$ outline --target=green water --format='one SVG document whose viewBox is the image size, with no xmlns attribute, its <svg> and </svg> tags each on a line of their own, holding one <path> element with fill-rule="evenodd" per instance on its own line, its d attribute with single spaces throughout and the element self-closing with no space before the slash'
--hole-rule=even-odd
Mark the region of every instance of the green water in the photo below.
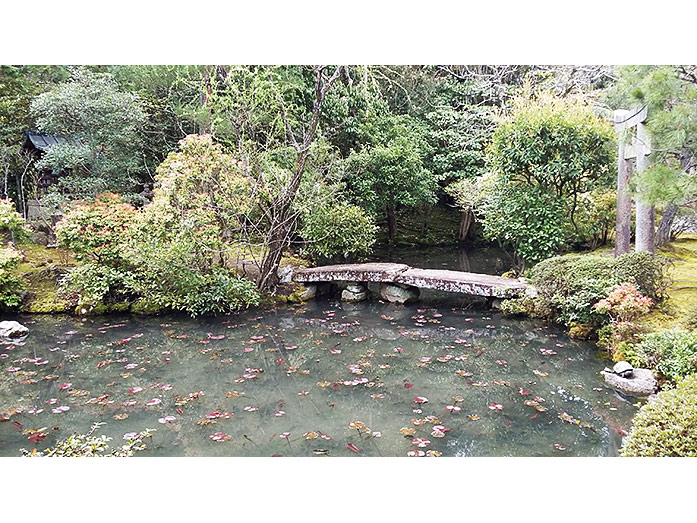
<svg viewBox="0 0 697 523">
<path fill-rule="evenodd" d="M 179 316 L 144 318 L 131 316 L 88 319 L 52 316 L 18 317 L 31 331 L 23 346 L 0 347 L 0 413 L 13 409 L 21 411 L 0 424 L 0 456 L 19 456 L 19 448 L 42 450 L 75 431 L 86 432 L 95 421 L 107 423 L 98 430 L 120 444 L 127 433 L 156 428 L 145 456 L 407 456 L 410 451 L 440 453 L 444 456 L 614 456 L 637 408 L 605 386 L 599 373 L 606 364 L 591 344 L 568 339 L 563 333 L 549 326 L 461 308 L 456 301 L 428 300 L 419 305 L 400 307 L 375 302 L 353 305 L 324 300 L 302 305 L 195 320 Z M 34 444 L 23 431 L 46 427 L 46 439 Z M 417 397 L 427 398 L 427 403 L 415 403 Z"/>
</svg>

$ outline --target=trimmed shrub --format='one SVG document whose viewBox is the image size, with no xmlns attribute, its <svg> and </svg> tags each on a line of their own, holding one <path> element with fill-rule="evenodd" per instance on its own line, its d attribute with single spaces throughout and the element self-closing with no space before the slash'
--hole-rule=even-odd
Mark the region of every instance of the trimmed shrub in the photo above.
<svg viewBox="0 0 697 523">
<path fill-rule="evenodd" d="M 608 322 L 610 318 L 605 314 L 593 308 L 595 304 L 604 299 L 614 286 L 622 284 L 631 284 L 642 294 L 657 302 L 663 297 L 668 283 L 665 271 L 668 261 L 662 256 L 643 252 L 626 254 L 616 258 L 594 255 L 586 255 L 578 254 L 555 257 L 544 260 L 531 269 L 530 276 L 532 283 L 536 286 L 541 300 L 545 301 L 553 311 L 557 320 L 568 325 L 574 322 L 601 325 Z"/>
<path fill-rule="evenodd" d="M 350 204 L 342 203 L 331 206 L 321 206 L 308 212 L 304 218 L 300 234 L 307 242 L 306 249 L 311 253 L 328 258 L 339 255 L 345 257 L 352 255 L 367 255 L 376 239 L 377 228 L 371 218 L 360 207 Z"/>
<path fill-rule="evenodd" d="M 681 381 L 675 389 L 667 390 L 660 392 L 654 401 L 648 403 L 643 406 L 633 420 L 633 426 L 621 451 L 621 455 L 627 457 L 648 457 L 697 456 L 697 375 L 692 375 Z"/>
<path fill-rule="evenodd" d="M 697 333 L 692 332 L 677 328 L 665 329 L 641 336 L 642 341 L 634 347 L 633 365 L 646 366 L 655 369 L 671 380 L 685 376 L 697 370 Z"/>
</svg>

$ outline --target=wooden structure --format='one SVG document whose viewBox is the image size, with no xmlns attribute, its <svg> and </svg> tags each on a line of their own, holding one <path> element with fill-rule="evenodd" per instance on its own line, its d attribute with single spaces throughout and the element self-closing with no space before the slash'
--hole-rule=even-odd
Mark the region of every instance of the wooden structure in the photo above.
<svg viewBox="0 0 697 523">
<path fill-rule="evenodd" d="M 62 136 L 52 135 L 27 130 L 23 132 L 26 136 L 21 149 L 21 153 L 30 157 L 36 160 L 40 159 L 51 146 L 70 142 L 68 138 Z M 46 192 L 50 186 L 57 183 L 59 178 L 65 172 L 56 173 L 49 167 L 45 167 L 39 171 L 37 182 L 37 188 L 42 192 Z"/>
<path fill-rule="evenodd" d="M 631 208 L 632 204 L 629 184 L 632 174 L 632 165 L 629 160 L 635 159 L 635 165 L 637 173 L 641 173 L 646 167 L 648 162 L 648 156 L 651 152 L 650 142 L 645 123 L 648 115 L 647 106 L 632 111 L 618 110 L 614 112 L 615 131 L 619 134 L 628 129 L 636 128 L 636 133 L 632 138 L 632 144 L 628 146 L 620 135 L 619 137 L 617 189 L 617 213 L 616 226 L 615 257 L 630 251 L 631 215 Z M 642 251 L 655 252 L 655 207 L 642 201 L 639 193 L 636 200 L 636 229 L 635 248 L 637 252 Z"/>
<path fill-rule="evenodd" d="M 447 270 L 413 268 L 407 265 L 392 263 L 365 263 L 361 264 L 347 264 L 324 266 L 297 270 L 293 273 L 292 280 L 300 283 L 343 282 L 354 282 L 358 283 L 375 282 L 458 293 L 494 298 L 509 298 L 521 296 L 530 292 L 534 292 L 534 288 L 519 280 L 482 274 Z"/>
</svg>

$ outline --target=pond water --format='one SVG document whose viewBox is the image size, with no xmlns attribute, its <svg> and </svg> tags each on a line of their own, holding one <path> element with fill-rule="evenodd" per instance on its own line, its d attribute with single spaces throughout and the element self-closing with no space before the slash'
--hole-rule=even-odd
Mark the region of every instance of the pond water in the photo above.
<svg viewBox="0 0 697 523">
<path fill-rule="evenodd" d="M 401 246 L 393 248 L 382 246 L 375 249 L 369 261 L 377 261 L 403 263 L 415 267 L 427 269 L 442 269 L 499 275 L 511 269 L 513 265 L 510 255 L 500 248 L 491 245 L 483 246 L 476 246 L 452 245 L 450 246 L 431 246 L 426 249 L 422 247 L 409 247 Z"/>
<path fill-rule="evenodd" d="M 156 429 L 143 456 L 402 456 L 424 453 L 446 456 L 614 456 L 637 408 L 605 386 L 599 372 L 608 363 L 598 358 L 593 344 L 568 339 L 563 332 L 540 323 L 502 318 L 496 314 L 459 307 L 456 301 L 426 300 L 416 305 L 399 307 L 375 302 L 351 305 L 325 299 L 303 305 L 251 311 L 223 317 L 194 319 L 179 316 L 80 318 L 53 316 L 15 317 L 31 329 L 24 345 L 0 347 L 0 413 L 19 410 L 0 426 L 0 456 L 20 456 L 19 448 L 42 450 L 75 431 L 85 432 L 97 421 L 106 422 L 96 433 L 112 437 L 111 445 L 120 444 L 127 433 Z M 34 444 L 23 431 L 45 428 L 46 438 Z"/>
</svg>

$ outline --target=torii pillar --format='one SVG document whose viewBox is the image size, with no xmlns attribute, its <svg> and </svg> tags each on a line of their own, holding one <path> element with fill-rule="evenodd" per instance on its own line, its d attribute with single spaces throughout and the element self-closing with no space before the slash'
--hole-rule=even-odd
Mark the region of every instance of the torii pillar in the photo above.
<svg viewBox="0 0 697 523">
<path fill-rule="evenodd" d="M 637 131 L 631 146 L 626 146 L 620 135 L 619 139 L 617 189 L 617 215 L 616 224 L 615 257 L 630 251 L 631 219 L 631 193 L 628 183 L 632 175 L 632 165 L 629 160 L 636 158 L 636 169 L 639 174 L 646 168 L 648 155 L 651 151 L 648 135 L 644 124 L 647 118 L 647 108 L 643 107 L 637 111 L 618 110 L 614 112 L 615 129 L 619 135 L 623 130 L 636 127 Z M 655 207 L 641 201 L 640 190 L 636 202 L 636 233 L 635 248 L 637 252 L 642 251 L 655 252 Z"/>
</svg>

